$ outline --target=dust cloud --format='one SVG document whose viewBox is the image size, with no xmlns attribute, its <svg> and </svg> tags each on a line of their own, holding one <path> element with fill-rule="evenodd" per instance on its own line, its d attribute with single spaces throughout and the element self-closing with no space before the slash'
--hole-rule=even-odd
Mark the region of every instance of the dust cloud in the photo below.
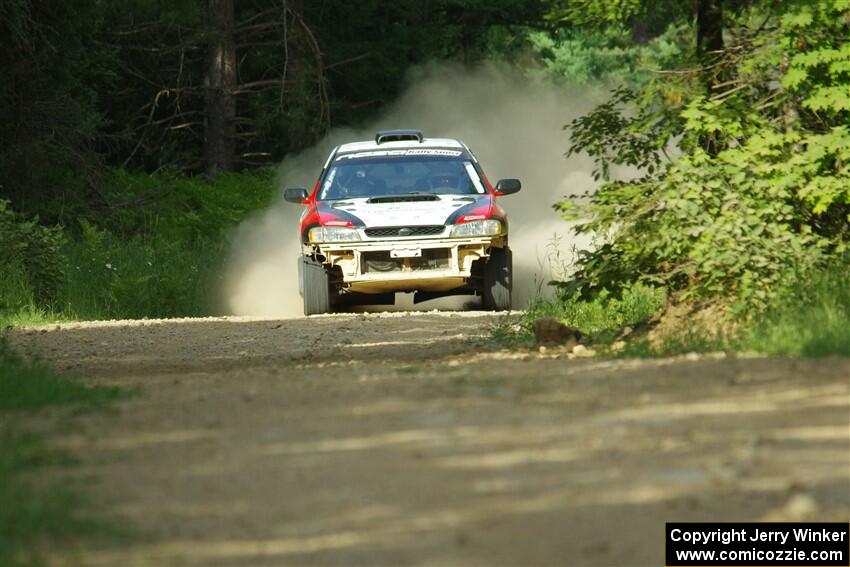
<svg viewBox="0 0 850 567">
<path fill-rule="evenodd" d="M 592 108 L 598 100 L 579 90 L 530 78 L 521 72 L 496 65 L 485 65 L 472 69 L 458 66 L 436 65 L 421 68 L 409 76 L 409 85 L 403 95 L 375 121 L 362 129 L 335 129 L 314 147 L 283 161 L 278 173 L 279 199 L 272 207 L 246 220 L 234 234 L 230 259 L 225 274 L 225 310 L 236 315 L 293 316 L 302 314 L 297 277 L 299 206 L 283 202 L 282 194 L 285 187 L 304 187 L 311 189 L 330 151 L 338 144 L 372 138 L 377 129 L 418 128 L 428 137 L 462 138 L 477 156 L 492 184 L 504 177 L 519 177 L 524 185 L 521 193 L 500 199 L 510 218 L 510 240 L 514 261 L 514 305 L 520 308 L 535 293 L 546 293 L 546 282 L 561 274 L 571 262 L 573 248 L 588 244 L 578 241 L 550 205 L 568 195 L 578 194 L 594 187 L 589 157 L 564 158 L 569 136 L 561 127 Z M 458 308 L 466 301 L 455 298 L 421 303 L 417 309 Z M 396 308 L 412 308 L 411 294 L 398 294 Z"/>
</svg>

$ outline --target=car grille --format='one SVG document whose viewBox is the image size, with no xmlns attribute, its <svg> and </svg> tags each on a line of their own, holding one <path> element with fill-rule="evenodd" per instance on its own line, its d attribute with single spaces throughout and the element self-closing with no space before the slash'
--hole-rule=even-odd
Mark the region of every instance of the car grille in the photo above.
<svg viewBox="0 0 850 567">
<path fill-rule="evenodd" d="M 445 229 L 445 225 L 435 225 L 431 226 L 387 227 L 369 228 L 365 229 L 365 234 L 371 238 L 413 237 L 424 236 L 434 236 L 441 235 Z"/>
</svg>

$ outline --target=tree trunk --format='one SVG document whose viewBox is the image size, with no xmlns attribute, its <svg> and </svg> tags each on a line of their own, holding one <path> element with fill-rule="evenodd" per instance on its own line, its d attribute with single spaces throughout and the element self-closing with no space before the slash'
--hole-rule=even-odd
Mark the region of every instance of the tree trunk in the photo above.
<svg viewBox="0 0 850 567">
<path fill-rule="evenodd" d="M 697 53 L 700 60 L 704 63 L 710 60 L 713 52 L 717 52 L 723 50 L 723 0 L 697 0 L 697 6 L 696 29 L 697 33 Z"/>
<path fill-rule="evenodd" d="M 701 72 L 701 78 L 709 97 L 714 90 L 714 86 L 722 81 L 723 67 L 712 65 L 717 61 L 719 53 L 723 48 L 723 9 L 722 0 L 696 0 L 696 26 L 697 56 L 703 68 Z M 714 135 L 700 135 L 700 143 L 710 156 L 716 156 L 722 148 L 718 147 L 717 140 Z"/>
<path fill-rule="evenodd" d="M 209 15 L 211 26 L 211 34 L 208 46 L 207 65 L 205 84 L 205 167 L 207 175 L 213 176 L 233 169 L 235 148 L 235 127 L 236 105 L 234 92 L 237 82 L 237 69 L 234 36 L 234 7 L 233 0 L 208 0 Z"/>
</svg>

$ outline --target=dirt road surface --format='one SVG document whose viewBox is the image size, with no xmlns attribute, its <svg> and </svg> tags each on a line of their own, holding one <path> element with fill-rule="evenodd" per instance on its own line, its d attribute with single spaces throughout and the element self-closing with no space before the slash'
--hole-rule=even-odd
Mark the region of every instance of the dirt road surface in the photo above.
<svg viewBox="0 0 850 567">
<path fill-rule="evenodd" d="M 568 360 L 554 352 L 505 352 L 486 340 L 495 316 L 478 313 L 394 313 L 279 320 L 217 319 L 76 324 L 11 332 L 11 344 L 22 352 L 37 354 L 90 383 L 136 388 L 138 394 L 105 412 L 47 417 L 62 422 L 56 445 L 71 450 L 81 463 L 59 474 L 81 480 L 103 512 L 131 530 L 130 538 L 90 546 L 72 558 L 56 553 L 51 562 L 101 566 L 399 565 L 663 565 L 664 521 L 848 520 L 850 516 L 850 360 L 791 360 L 719 356 L 653 360 Z"/>
</svg>

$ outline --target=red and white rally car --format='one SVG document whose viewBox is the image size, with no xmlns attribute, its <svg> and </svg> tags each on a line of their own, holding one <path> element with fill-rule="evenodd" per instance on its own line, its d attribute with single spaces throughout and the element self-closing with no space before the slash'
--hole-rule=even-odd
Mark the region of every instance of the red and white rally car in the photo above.
<svg viewBox="0 0 850 567">
<path fill-rule="evenodd" d="M 302 256 L 299 261 L 300 288 L 306 315 L 332 312 L 340 306 L 394 304 L 395 292 L 415 292 L 414 303 L 451 295 L 480 295 L 486 310 L 509 310 L 511 306 L 512 266 L 507 217 L 497 202 L 497 197 L 518 192 L 522 188 L 518 179 L 503 179 L 493 188 L 471 150 L 460 140 L 424 138 L 419 130 L 396 130 L 377 133 L 374 141 L 343 144 L 332 151 L 311 194 L 305 189 L 286 189 L 285 200 L 306 206 L 301 218 Z"/>
</svg>

